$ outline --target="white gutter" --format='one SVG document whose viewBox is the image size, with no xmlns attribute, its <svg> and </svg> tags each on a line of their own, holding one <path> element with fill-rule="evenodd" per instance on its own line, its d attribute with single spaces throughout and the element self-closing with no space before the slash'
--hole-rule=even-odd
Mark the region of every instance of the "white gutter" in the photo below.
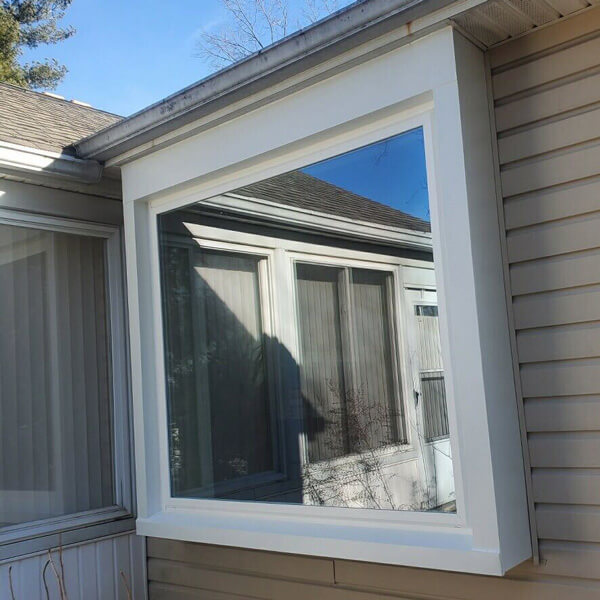
<svg viewBox="0 0 600 600">
<path fill-rule="evenodd" d="M 44 174 L 90 184 L 99 182 L 102 176 L 103 168 L 99 162 L 92 160 L 85 160 L 65 154 L 42 150 L 0 141 L 0 171 L 10 172 L 12 174 L 18 173 L 27 174 Z"/>
<path fill-rule="evenodd" d="M 254 94 L 313 67 L 327 59 L 402 27 L 410 33 L 430 27 L 485 1 L 480 0 L 360 0 L 312 26 L 299 31 L 267 48 L 158 102 L 143 110 L 75 144 L 79 156 L 104 161 L 114 158 L 188 124 L 227 105 Z"/>
</svg>

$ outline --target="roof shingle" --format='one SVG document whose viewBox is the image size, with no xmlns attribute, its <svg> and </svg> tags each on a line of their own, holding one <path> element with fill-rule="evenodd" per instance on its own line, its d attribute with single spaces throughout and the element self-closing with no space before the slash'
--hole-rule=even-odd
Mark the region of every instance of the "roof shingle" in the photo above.
<svg viewBox="0 0 600 600">
<path fill-rule="evenodd" d="M 99 131 L 121 120 L 122 117 L 90 107 L 0 82 L 0 141 L 51 151 L 75 155 L 74 150 L 70 147 L 74 142 Z"/>
<path fill-rule="evenodd" d="M 431 232 L 430 223 L 407 213 L 351 192 L 300 171 L 293 171 L 237 189 L 233 193 L 309 210 L 338 215 L 351 219 L 426 232 Z"/>
</svg>

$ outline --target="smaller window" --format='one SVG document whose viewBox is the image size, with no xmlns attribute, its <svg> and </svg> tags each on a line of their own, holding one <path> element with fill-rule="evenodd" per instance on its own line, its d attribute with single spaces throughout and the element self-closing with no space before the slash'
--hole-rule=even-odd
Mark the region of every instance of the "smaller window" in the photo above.
<svg viewBox="0 0 600 600">
<path fill-rule="evenodd" d="M 74 516 L 83 526 L 110 513 L 116 518 L 128 515 L 130 501 L 126 470 L 127 456 L 122 456 L 126 443 L 126 408 L 122 403 L 120 374 L 113 361 L 120 334 L 118 318 L 112 319 L 112 310 L 123 299 L 118 297 L 118 269 L 108 259 L 108 248 L 117 242 L 115 232 L 106 228 L 91 229 L 77 224 L 34 217 L 15 224 L 11 214 L 11 223 L 0 223 L 0 399 L 0 532 L 4 541 L 21 543 L 21 529 L 27 526 L 27 538 L 36 533 L 47 535 L 65 528 L 65 516 Z M 124 421 L 115 426 L 115 416 Z M 109 281 L 113 296 L 109 302 Z"/>
<path fill-rule="evenodd" d="M 261 281 L 261 265 L 266 259 L 257 256 L 216 251 L 204 251 L 190 246 L 167 246 L 164 256 L 165 287 L 171 291 L 165 304 L 165 317 L 167 324 L 167 353 L 171 402 L 170 423 L 172 488 L 175 495 L 192 496 L 214 493 L 232 493 L 247 485 L 248 478 L 276 471 L 276 455 L 272 424 L 274 409 L 269 387 L 263 319 L 265 286 Z"/>
</svg>

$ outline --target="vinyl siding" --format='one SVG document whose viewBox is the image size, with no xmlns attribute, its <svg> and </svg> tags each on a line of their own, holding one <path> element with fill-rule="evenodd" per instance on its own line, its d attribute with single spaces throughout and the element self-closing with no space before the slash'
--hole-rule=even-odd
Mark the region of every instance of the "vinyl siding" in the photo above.
<svg viewBox="0 0 600 600">
<path fill-rule="evenodd" d="M 144 539 L 131 533 L 127 533 L 64 547 L 63 552 L 64 575 L 66 594 L 70 600 L 127 600 L 127 594 L 120 573 L 125 575 L 133 600 L 144 600 L 146 595 L 145 548 Z M 48 560 L 48 554 L 43 552 L 0 563 L 0 599 L 11 599 L 9 576 L 10 568 L 15 600 L 48 600 L 42 577 L 44 567 Z M 51 569 L 47 569 L 46 578 L 50 600 L 58 600 L 59 596 L 56 578 Z M 56 567 L 60 568 L 58 550 L 53 550 L 53 557 Z"/>
<path fill-rule="evenodd" d="M 226 598 L 255 598 L 376 600 L 385 598 L 479 600 L 598 599 L 600 590 L 600 9 L 595 9 L 494 49 L 489 54 L 494 101 L 512 305 L 524 406 L 541 563 L 537 568 L 529 562 L 498 578 L 326 559 L 294 556 L 152 539 L 148 540 L 149 591 L 151 600 L 198 598 L 219 600 Z"/>
<path fill-rule="evenodd" d="M 600 10 L 596 9 L 490 52 L 509 273 L 532 479 L 532 490 L 542 563 L 541 572 L 600 580 L 600 310 L 598 300 L 600 277 L 600 70 Z M 588 570 L 580 568 L 591 556 L 598 562 Z M 560 558 L 552 551 L 560 546 Z"/>
</svg>

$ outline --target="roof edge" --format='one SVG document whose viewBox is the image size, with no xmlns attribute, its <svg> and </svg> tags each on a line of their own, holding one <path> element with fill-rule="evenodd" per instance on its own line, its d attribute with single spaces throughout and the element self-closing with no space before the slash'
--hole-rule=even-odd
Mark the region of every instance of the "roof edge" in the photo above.
<svg viewBox="0 0 600 600">
<path fill-rule="evenodd" d="M 311 67 L 327 52 L 331 54 L 340 53 L 355 45 L 361 44 L 436 11 L 454 5 L 478 4 L 485 0 L 458 1 L 438 0 L 360 0 L 310 27 L 299 31 L 268 47 L 186 88 L 111 126 L 76 143 L 76 148 L 79 156 L 104 161 L 115 157 L 193 121 L 201 110 L 210 111 L 210 105 L 217 100 L 237 92 L 239 96 L 248 96 L 274 83 Z"/>
<path fill-rule="evenodd" d="M 95 160 L 78 158 L 67 154 L 37 149 L 32 147 L 0 141 L 0 170 L 20 171 L 28 173 L 45 173 L 58 177 L 70 179 L 86 183 L 98 183 L 101 179 L 103 172 L 103 166 Z"/>
</svg>

